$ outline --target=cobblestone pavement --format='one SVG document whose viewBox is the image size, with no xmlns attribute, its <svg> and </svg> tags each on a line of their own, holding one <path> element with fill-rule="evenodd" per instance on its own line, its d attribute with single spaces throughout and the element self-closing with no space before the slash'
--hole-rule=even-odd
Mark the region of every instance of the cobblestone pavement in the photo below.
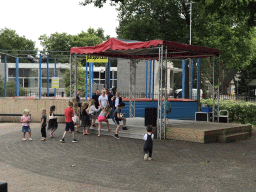
<svg viewBox="0 0 256 192">
<path fill-rule="evenodd" d="M 95 133 L 84 137 L 81 133 L 76 135 L 79 140 L 78 143 L 71 143 L 71 134 L 67 134 L 66 139 L 66 143 L 59 143 L 64 130 L 64 124 L 60 124 L 54 139 L 48 137 L 46 141 L 40 141 L 41 136 L 39 124 L 35 123 L 31 123 L 32 135 L 33 141 L 21 141 L 21 125 L 13 123 L 0 123 L 0 181 L 7 181 L 9 192 L 38 191 L 43 192 L 62 191 L 154 191 L 219 192 L 248 192 L 256 191 L 256 138 L 254 133 L 250 139 L 232 143 L 222 143 L 202 144 L 169 140 L 154 140 L 153 161 L 143 161 L 143 140 L 124 138 L 118 140 L 109 136 L 102 136 L 99 138 Z"/>
</svg>

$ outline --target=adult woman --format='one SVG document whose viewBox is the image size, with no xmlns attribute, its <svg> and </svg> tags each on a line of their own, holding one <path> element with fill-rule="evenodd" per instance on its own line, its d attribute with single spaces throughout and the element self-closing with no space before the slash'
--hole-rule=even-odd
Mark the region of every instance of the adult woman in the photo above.
<svg viewBox="0 0 256 192">
<path fill-rule="evenodd" d="M 114 98 L 112 103 L 112 107 L 114 110 L 113 111 L 117 108 L 122 101 L 122 97 L 120 97 L 120 93 L 118 92 L 116 92 L 116 96 Z"/>
</svg>

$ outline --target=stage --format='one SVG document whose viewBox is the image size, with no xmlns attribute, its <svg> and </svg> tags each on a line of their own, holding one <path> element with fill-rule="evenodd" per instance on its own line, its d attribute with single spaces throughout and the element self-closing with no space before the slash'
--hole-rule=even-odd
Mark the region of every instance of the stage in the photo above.
<svg viewBox="0 0 256 192">
<path fill-rule="evenodd" d="M 236 124 L 226 123 L 215 123 L 203 121 L 185 120 L 181 120 L 169 119 L 169 124 L 166 125 L 166 139 L 175 140 L 179 140 L 193 142 L 201 143 L 224 142 L 229 142 L 236 141 L 244 139 L 248 139 L 252 134 L 252 127 L 249 125 Z M 120 137 L 124 137 L 136 139 L 143 139 L 144 134 L 146 133 L 146 129 L 144 125 L 144 118 L 137 117 L 135 118 L 127 118 L 127 124 L 128 130 L 124 130 L 120 129 L 119 134 Z M 106 135 L 113 136 L 116 128 L 116 127 L 111 119 L 109 119 L 111 131 L 107 131 L 106 125 L 104 122 L 102 128 L 101 135 Z M 97 127 L 89 130 L 92 132 L 97 133 Z"/>
</svg>

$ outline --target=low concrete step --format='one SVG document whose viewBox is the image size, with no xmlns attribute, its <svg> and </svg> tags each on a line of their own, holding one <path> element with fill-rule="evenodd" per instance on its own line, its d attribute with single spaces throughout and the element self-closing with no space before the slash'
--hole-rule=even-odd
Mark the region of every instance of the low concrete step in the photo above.
<svg viewBox="0 0 256 192">
<path fill-rule="evenodd" d="M 248 132 L 238 132 L 240 133 L 235 133 L 223 135 L 219 135 L 218 140 L 220 142 L 224 143 L 237 141 L 242 140 L 248 139 L 250 137 L 250 133 Z"/>
</svg>

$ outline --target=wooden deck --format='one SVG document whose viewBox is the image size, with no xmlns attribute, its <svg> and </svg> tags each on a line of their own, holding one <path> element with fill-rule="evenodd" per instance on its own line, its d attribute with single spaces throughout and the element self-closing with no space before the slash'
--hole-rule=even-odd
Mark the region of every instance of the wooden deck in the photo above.
<svg viewBox="0 0 256 192">
<path fill-rule="evenodd" d="M 170 124 L 166 125 L 166 139 L 170 139 L 187 141 L 194 142 L 202 143 L 223 142 L 230 142 L 249 138 L 252 134 L 252 129 L 251 125 L 234 124 L 228 123 L 215 123 L 203 121 L 182 121 L 182 122 Z"/>
</svg>

